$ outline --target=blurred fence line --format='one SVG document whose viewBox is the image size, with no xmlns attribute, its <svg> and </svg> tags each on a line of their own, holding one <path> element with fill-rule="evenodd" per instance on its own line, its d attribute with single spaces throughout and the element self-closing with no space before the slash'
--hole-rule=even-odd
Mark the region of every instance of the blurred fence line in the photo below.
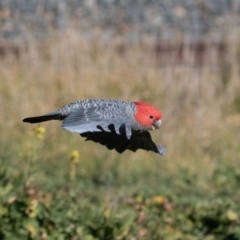
<svg viewBox="0 0 240 240">
<path fill-rule="evenodd" d="M 135 1 L 129 0 L 122 1 L 110 0 L 53 0 L 49 1 L 35 0 L 28 1 L 22 0 L 0 0 L 0 38 L 18 42 L 30 41 L 33 39 L 41 39 L 50 35 L 53 30 L 60 29 L 74 29 L 82 37 L 91 38 L 98 35 L 99 40 L 108 41 L 117 37 L 122 36 L 128 41 L 135 42 L 145 37 L 149 37 L 156 39 L 173 40 L 180 36 L 185 36 L 191 41 L 209 37 L 219 41 L 227 32 L 233 18 L 239 27 L 239 20 L 240 4 L 239 0 L 223 0 L 219 1 L 211 0 L 195 0 L 191 1 L 187 0 L 172 1 L 160 0 L 139 0 Z"/>
</svg>

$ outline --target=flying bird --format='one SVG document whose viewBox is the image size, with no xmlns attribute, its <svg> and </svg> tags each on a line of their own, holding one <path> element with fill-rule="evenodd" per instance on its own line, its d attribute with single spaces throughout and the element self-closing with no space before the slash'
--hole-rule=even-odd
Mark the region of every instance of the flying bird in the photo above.
<svg viewBox="0 0 240 240">
<path fill-rule="evenodd" d="M 89 99 L 85 100 L 80 100 L 69 104 L 53 112 L 43 115 L 23 119 L 23 122 L 33 123 L 31 124 L 53 120 L 62 120 L 62 128 L 72 132 L 77 133 L 89 140 L 99 143 L 105 146 L 110 150 L 114 149 L 118 152 L 121 153 L 128 149 L 134 152 L 140 149 L 152 151 L 161 155 L 165 154 L 166 150 L 166 146 L 158 146 L 153 142 L 149 131 L 157 129 L 161 126 L 162 120 L 162 113 L 156 108 L 148 103 L 138 102 L 130 102 L 112 99 Z"/>
</svg>

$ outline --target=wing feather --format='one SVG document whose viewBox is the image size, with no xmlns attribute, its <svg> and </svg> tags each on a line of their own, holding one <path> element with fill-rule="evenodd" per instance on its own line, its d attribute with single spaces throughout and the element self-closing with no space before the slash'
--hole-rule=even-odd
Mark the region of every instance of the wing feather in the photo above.
<svg viewBox="0 0 240 240">
<path fill-rule="evenodd" d="M 130 123 L 126 115 L 122 110 L 117 113 L 119 114 L 113 115 L 109 114 L 109 118 L 108 115 L 101 115 L 98 110 L 98 108 L 90 107 L 85 109 L 80 107 L 78 108 L 72 109 L 70 113 L 68 115 L 63 121 L 62 128 L 63 128 L 69 131 L 79 133 L 81 134 L 87 132 L 99 132 L 103 130 L 107 132 L 109 132 L 109 126 L 112 125 L 116 134 L 121 135 L 120 131 L 120 127 L 124 124 L 125 124 L 125 126 L 128 138 L 130 138 L 131 134 L 131 130 Z M 98 126 L 101 126 L 102 129 L 99 129 Z"/>
<path fill-rule="evenodd" d="M 86 137 L 86 140 L 89 140 L 100 143 L 100 144 L 106 146 L 109 150 L 115 149 L 117 152 L 121 153 L 128 149 L 134 152 L 138 150 L 139 149 L 147 150 L 148 151 L 152 151 L 159 154 L 164 155 L 166 151 L 166 148 L 157 146 L 152 140 L 149 132 L 142 132 L 132 131 L 132 134 L 129 140 L 126 135 L 126 128 L 124 124 L 120 126 L 119 130 L 120 134 L 120 135 L 116 133 L 115 126 L 111 123 L 108 127 L 108 131 L 106 131 L 102 127 L 98 126 L 98 131 L 96 132 L 87 132 L 80 134 L 82 137 Z"/>
</svg>

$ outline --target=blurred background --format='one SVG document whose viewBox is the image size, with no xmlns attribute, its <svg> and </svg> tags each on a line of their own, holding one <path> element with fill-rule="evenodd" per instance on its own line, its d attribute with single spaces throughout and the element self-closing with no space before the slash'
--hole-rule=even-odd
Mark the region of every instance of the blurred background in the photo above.
<svg viewBox="0 0 240 240">
<path fill-rule="evenodd" d="M 55 239 L 112 240 L 116 239 L 143 240 L 176 239 L 240 240 L 240 189 L 239 146 L 240 130 L 240 0 L 183 0 L 179 1 L 153 0 L 53 0 L 49 1 L 35 0 L 0 0 L 0 201 L 0 239 Z M 153 153 L 140 150 L 135 153 L 127 151 L 121 155 L 93 142 L 86 142 L 79 135 L 61 130 L 61 123 L 49 122 L 36 126 L 22 123 L 23 118 L 47 113 L 73 101 L 87 98 L 114 98 L 129 101 L 143 101 L 151 103 L 163 112 L 163 123 L 161 129 L 151 133 L 154 141 L 159 145 L 167 145 L 167 154 L 163 157 Z"/>
</svg>

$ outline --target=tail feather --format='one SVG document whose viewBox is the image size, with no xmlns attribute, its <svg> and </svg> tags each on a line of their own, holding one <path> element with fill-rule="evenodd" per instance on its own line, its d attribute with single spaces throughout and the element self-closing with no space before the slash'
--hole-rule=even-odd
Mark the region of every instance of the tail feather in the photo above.
<svg viewBox="0 0 240 240">
<path fill-rule="evenodd" d="M 53 112 L 53 113 L 46 114 L 46 115 L 31 117 L 23 119 L 23 122 L 27 122 L 32 124 L 37 123 L 53 120 L 62 120 L 67 116 L 63 116 L 61 113 L 57 112 Z"/>
</svg>

